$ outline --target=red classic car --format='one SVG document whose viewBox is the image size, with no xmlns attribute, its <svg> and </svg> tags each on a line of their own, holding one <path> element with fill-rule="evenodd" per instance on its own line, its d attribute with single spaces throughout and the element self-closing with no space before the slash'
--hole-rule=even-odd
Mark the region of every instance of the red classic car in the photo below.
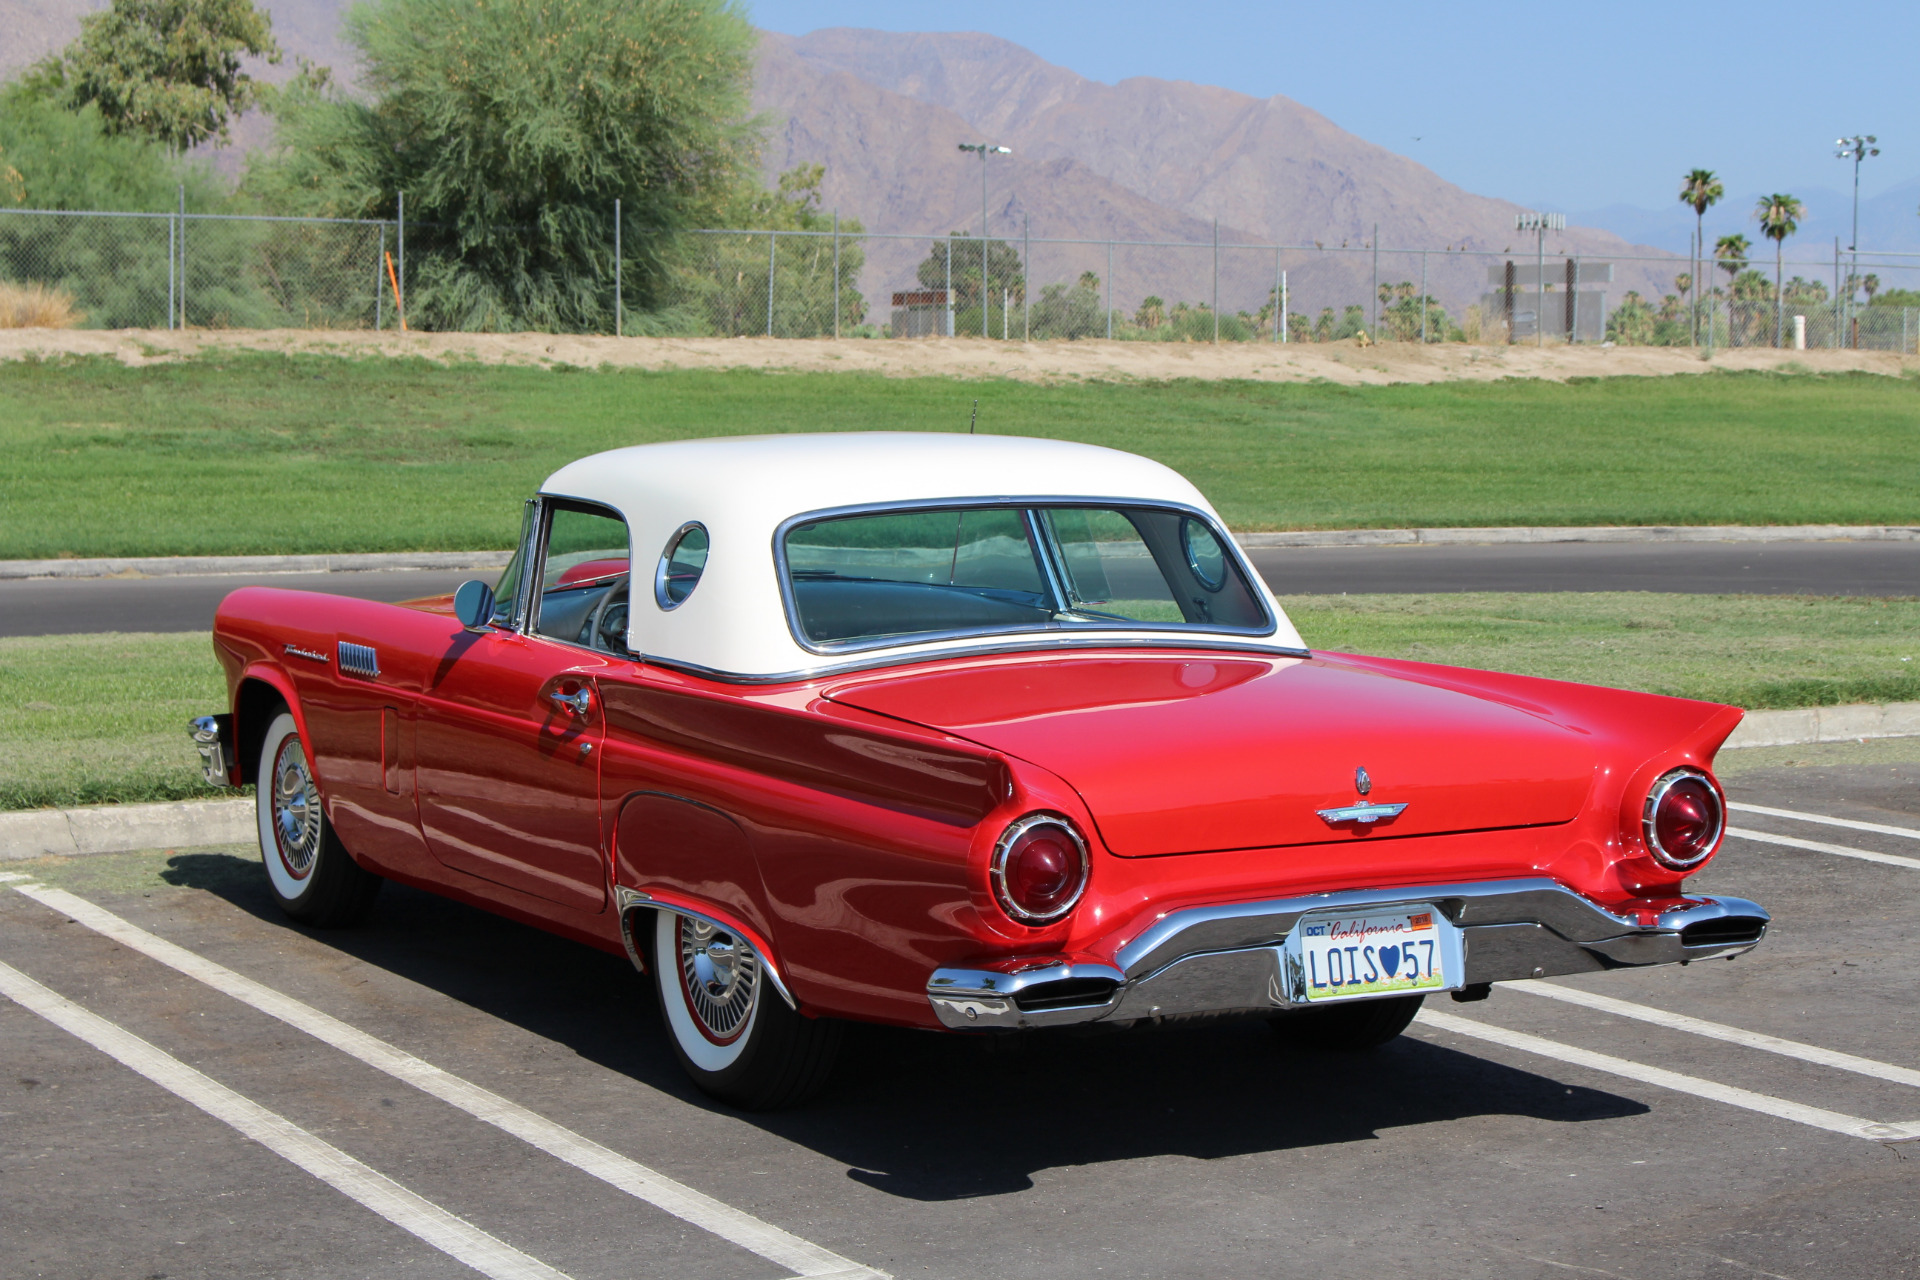
<svg viewBox="0 0 1920 1280">
<path fill-rule="evenodd" d="M 256 783 L 261 848 L 272 890 L 290 916 L 324 926 L 357 920 L 385 878 L 429 889 L 628 956 L 653 977 L 672 1044 L 700 1087 L 742 1107 L 791 1104 L 822 1084 L 846 1019 L 979 1033 L 1209 1016 L 1263 1016 L 1295 1043 L 1356 1050 L 1392 1039 L 1431 992 L 1477 1000 L 1497 981 L 1733 955 L 1760 941 L 1769 916 L 1753 902 L 1684 892 L 1721 840 L 1726 805 L 1709 763 L 1742 714 L 1732 707 L 1528 678 L 1308 650 L 1201 494 L 1167 467 L 1121 452 L 1053 441 L 952 435 L 848 434 L 702 440 L 618 449 L 561 468 L 528 503 L 518 552 L 498 582 L 400 606 L 261 587 L 233 592 L 219 609 L 213 644 L 229 680 L 230 711 L 194 724 L 211 780 Z"/>
</svg>

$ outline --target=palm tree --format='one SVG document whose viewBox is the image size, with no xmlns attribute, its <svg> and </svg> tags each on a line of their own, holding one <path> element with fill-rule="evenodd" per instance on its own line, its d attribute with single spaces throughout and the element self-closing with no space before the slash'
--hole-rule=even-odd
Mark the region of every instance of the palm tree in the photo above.
<svg viewBox="0 0 1920 1280">
<path fill-rule="evenodd" d="M 1679 197 L 1681 202 L 1693 208 L 1696 213 L 1695 260 L 1696 271 L 1705 255 L 1703 221 L 1705 211 L 1720 200 L 1724 194 L 1723 185 L 1711 170 L 1696 168 L 1684 175 Z"/>
<path fill-rule="evenodd" d="M 1744 235 L 1731 234 L 1720 237 L 1716 243 L 1714 254 L 1722 270 L 1726 271 L 1732 282 L 1746 266 L 1751 244 Z"/>
<path fill-rule="evenodd" d="M 1765 236 L 1776 241 L 1776 347 L 1780 346 L 1783 334 L 1782 261 L 1784 239 L 1798 230 L 1798 221 L 1806 216 L 1804 204 L 1788 193 L 1774 193 L 1760 198 L 1755 205 L 1754 216 Z"/>
</svg>

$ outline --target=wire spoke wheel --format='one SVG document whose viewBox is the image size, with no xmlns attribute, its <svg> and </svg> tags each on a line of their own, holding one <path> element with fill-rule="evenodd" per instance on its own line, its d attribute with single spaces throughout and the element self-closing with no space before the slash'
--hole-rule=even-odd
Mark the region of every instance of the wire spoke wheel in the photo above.
<svg viewBox="0 0 1920 1280">
<path fill-rule="evenodd" d="M 679 973 L 688 1008 L 703 1035 L 716 1044 L 727 1044 L 740 1035 L 754 1007 L 762 969 L 756 952 L 744 941 L 706 921 L 680 916 L 678 932 Z"/>
<path fill-rule="evenodd" d="M 288 736 L 281 745 L 272 769 L 272 822 L 277 855 L 289 876 L 296 880 L 304 880 L 311 872 L 319 853 L 322 836 L 322 810 L 306 755 L 298 737 Z"/>
</svg>

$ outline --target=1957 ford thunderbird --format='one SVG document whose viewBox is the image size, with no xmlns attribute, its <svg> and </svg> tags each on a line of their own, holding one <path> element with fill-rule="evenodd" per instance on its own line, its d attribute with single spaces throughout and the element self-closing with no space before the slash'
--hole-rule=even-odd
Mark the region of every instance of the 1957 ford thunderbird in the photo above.
<svg viewBox="0 0 1920 1280">
<path fill-rule="evenodd" d="M 701 1088 L 741 1107 L 788 1105 L 823 1083 L 846 1019 L 979 1033 L 1215 1016 L 1263 1016 L 1296 1044 L 1363 1049 L 1397 1036 L 1431 992 L 1476 1000 L 1499 981 L 1737 954 L 1761 940 L 1769 916 L 1753 902 L 1684 891 L 1721 842 L 1726 802 L 1709 764 L 1742 713 L 1733 707 L 1515 676 L 1309 650 L 1201 494 L 1166 466 L 1117 451 L 1045 440 L 951 435 L 847 434 L 701 440 L 617 449 L 560 468 L 527 504 L 519 550 L 498 582 L 400 606 L 261 587 L 233 592 L 219 608 L 213 643 L 230 685 L 230 710 L 193 726 L 211 781 L 256 784 L 260 844 L 273 893 L 290 916 L 321 926 L 356 921 L 386 878 L 421 887 L 626 955 L 652 977 L 676 1055 Z"/>
</svg>

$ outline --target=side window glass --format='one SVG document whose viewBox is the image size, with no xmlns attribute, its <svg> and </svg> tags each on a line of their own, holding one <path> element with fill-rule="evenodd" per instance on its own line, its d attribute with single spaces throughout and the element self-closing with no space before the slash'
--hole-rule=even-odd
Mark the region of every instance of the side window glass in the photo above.
<svg viewBox="0 0 1920 1280">
<path fill-rule="evenodd" d="M 535 504 L 531 500 L 525 505 L 521 534 L 511 558 L 495 587 L 495 608 L 492 620 L 495 625 L 511 628 L 515 622 L 530 539 Z"/>
<path fill-rule="evenodd" d="M 538 635 L 624 655 L 627 629 L 630 555 L 626 525 L 621 518 L 605 510 L 553 504 L 547 527 L 547 540 L 533 629 Z"/>
<path fill-rule="evenodd" d="M 1091 617 L 1160 623 L 1179 623 L 1187 620 L 1138 528 L 1121 511 L 1095 508 L 1054 508 L 1044 513 L 1066 572 L 1071 611 Z"/>
<path fill-rule="evenodd" d="M 669 610 L 677 606 L 691 594 L 703 574 L 709 552 L 709 537 L 704 527 L 695 521 L 684 526 L 669 540 L 656 572 L 655 589 L 656 601 L 662 610 Z"/>
</svg>

